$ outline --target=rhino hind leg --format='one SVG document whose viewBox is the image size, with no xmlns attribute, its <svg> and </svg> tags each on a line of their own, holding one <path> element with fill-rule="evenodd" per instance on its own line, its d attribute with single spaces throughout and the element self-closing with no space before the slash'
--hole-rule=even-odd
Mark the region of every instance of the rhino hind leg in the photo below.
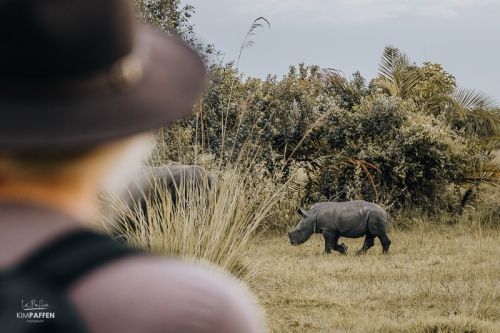
<svg viewBox="0 0 500 333">
<path fill-rule="evenodd" d="M 382 245 L 383 249 L 383 254 L 388 254 L 388 251 L 391 244 L 391 241 L 385 232 L 384 234 L 383 234 L 379 236 L 378 237 Z"/>
<path fill-rule="evenodd" d="M 361 254 L 365 253 L 367 250 L 374 246 L 374 237 L 371 233 L 367 233 L 365 239 L 364 243 L 361 249 L 358 251 L 357 252 L 358 255 Z"/>
</svg>

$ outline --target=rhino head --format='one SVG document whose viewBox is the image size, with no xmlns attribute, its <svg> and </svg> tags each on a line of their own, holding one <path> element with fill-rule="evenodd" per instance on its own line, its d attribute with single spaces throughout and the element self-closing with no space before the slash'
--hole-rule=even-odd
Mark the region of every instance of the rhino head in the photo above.
<svg viewBox="0 0 500 333">
<path fill-rule="evenodd" d="M 306 212 L 299 208 L 297 212 L 303 216 L 297 227 L 288 233 L 289 238 L 292 245 L 299 245 L 306 242 L 314 232 L 315 216 L 316 215 Z"/>
</svg>

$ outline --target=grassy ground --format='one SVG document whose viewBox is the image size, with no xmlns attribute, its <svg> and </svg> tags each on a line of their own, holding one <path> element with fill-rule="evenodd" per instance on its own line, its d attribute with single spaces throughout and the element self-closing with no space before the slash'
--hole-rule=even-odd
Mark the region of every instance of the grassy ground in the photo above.
<svg viewBox="0 0 500 333">
<path fill-rule="evenodd" d="M 365 255 L 357 256 L 353 253 L 361 247 L 363 239 L 340 239 L 350 247 L 347 256 L 334 252 L 330 255 L 323 254 L 324 244 L 321 234 L 313 235 L 309 241 L 298 247 L 291 246 L 286 235 L 279 236 L 267 235 L 253 241 L 253 250 L 245 259 L 245 264 L 259 263 L 259 275 L 252 280 L 251 286 L 258 297 L 268 319 L 268 327 L 271 332 L 468 332 L 500 332 L 500 230 L 482 230 L 478 228 L 454 226 L 443 227 L 427 226 L 414 231 L 389 231 L 392 242 L 390 254 L 384 257 L 379 240 Z"/>
</svg>

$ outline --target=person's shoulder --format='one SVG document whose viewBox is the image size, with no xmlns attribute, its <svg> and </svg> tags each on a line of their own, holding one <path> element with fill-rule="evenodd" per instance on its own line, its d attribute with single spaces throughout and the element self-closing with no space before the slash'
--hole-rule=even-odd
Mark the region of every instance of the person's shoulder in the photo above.
<svg viewBox="0 0 500 333">
<path fill-rule="evenodd" d="M 247 293 L 228 277 L 205 269 L 176 260 L 142 255 L 116 261 L 93 272 L 74 285 L 70 293 L 71 298 L 88 324 L 91 332 L 221 332 L 258 332 L 260 324 L 256 310 Z"/>
</svg>

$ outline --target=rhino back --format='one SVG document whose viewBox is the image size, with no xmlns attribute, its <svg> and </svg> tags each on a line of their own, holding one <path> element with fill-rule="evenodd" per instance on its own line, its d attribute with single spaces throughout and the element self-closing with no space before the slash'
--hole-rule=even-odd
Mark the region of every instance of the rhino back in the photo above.
<svg viewBox="0 0 500 333">
<path fill-rule="evenodd" d="M 318 225 L 322 228 L 332 231 L 342 237 L 353 238 L 363 237 L 368 231 L 372 234 L 376 236 L 387 231 L 388 222 L 387 215 L 383 209 L 375 204 L 363 201 L 350 201 L 352 202 L 332 203 L 322 203 L 318 217 Z"/>
<path fill-rule="evenodd" d="M 159 167 L 145 167 L 134 174 L 133 181 L 129 188 L 131 201 L 137 202 L 143 198 L 153 194 L 157 198 L 160 194 L 169 192 L 175 205 L 178 199 L 178 192 L 182 186 L 186 192 L 189 184 L 193 184 L 197 187 L 203 188 L 203 183 L 207 178 L 208 187 L 207 191 L 209 191 L 212 181 L 211 175 L 206 172 L 204 168 L 200 166 L 186 165 L 181 165 L 177 162 L 173 162 Z"/>
<path fill-rule="evenodd" d="M 182 176 L 185 180 L 183 181 L 190 180 L 195 182 L 197 186 L 203 186 L 203 182 L 207 181 L 207 185 L 210 186 L 212 178 L 210 174 L 202 167 L 198 165 L 188 165 L 182 167 Z"/>
<path fill-rule="evenodd" d="M 128 190 L 130 193 L 125 194 L 125 197 L 129 203 L 129 207 L 133 207 L 134 203 L 137 204 L 137 202 L 143 198 L 148 196 L 153 189 L 154 185 L 155 173 L 158 168 L 150 167 L 142 167 L 139 171 L 135 172 L 131 179 L 130 185 L 128 186 Z"/>
<path fill-rule="evenodd" d="M 169 181 L 173 180 L 179 188 L 182 179 L 183 184 L 185 185 L 187 181 L 191 181 L 195 180 L 196 183 L 201 183 L 204 179 L 206 175 L 209 179 L 211 176 L 207 173 L 203 167 L 195 165 L 181 165 L 178 163 L 174 162 L 158 168 L 157 172 L 161 179 Z M 167 185 L 171 185 L 170 183 Z"/>
</svg>

